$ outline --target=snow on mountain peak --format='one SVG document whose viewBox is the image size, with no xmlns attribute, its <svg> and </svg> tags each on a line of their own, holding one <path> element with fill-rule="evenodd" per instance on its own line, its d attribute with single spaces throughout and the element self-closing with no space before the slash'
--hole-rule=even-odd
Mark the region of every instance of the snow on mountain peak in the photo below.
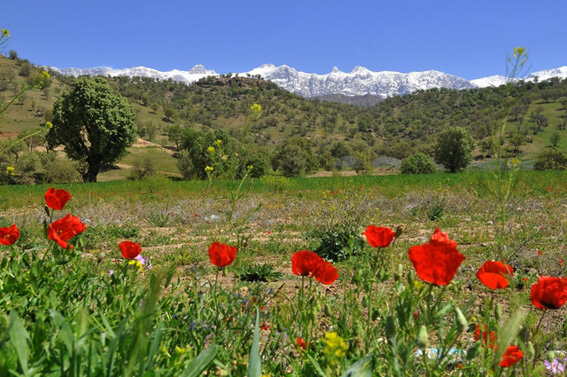
<svg viewBox="0 0 567 377">
<path fill-rule="evenodd" d="M 321 96 L 331 94 L 340 94 L 349 96 L 373 95 L 383 98 L 411 93 L 415 91 L 436 88 L 464 89 L 477 87 L 498 86 L 506 83 L 508 78 L 497 75 L 468 81 L 460 77 L 433 70 L 418 72 L 403 73 L 390 71 L 372 71 L 362 66 L 356 66 L 350 73 L 345 73 L 335 66 L 330 73 L 325 74 L 309 73 L 298 71 L 294 68 L 286 65 L 263 64 L 247 72 L 239 73 L 241 77 L 258 75 L 264 79 L 271 81 L 284 89 L 306 97 Z M 86 75 L 127 76 L 131 77 L 138 76 L 165 80 L 169 79 L 184 82 L 188 84 L 208 76 L 219 76 L 214 70 L 210 70 L 199 64 L 188 71 L 174 70 L 164 72 L 142 66 L 130 68 L 116 69 L 105 67 L 100 67 L 83 69 L 73 68 L 52 69 L 65 75 L 74 76 Z M 554 77 L 567 78 L 567 65 L 559 68 L 544 71 L 534 72 L 523 80 L 530 81 L 537 77 L 540 81 Z"/>
</svg>

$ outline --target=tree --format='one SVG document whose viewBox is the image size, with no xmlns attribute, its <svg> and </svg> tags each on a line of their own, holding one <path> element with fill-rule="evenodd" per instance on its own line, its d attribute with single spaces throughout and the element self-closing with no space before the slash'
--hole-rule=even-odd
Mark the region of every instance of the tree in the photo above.
<svg viewBox="0 0 567 377">
<path fill-rule="evenodd" d="M 126 148 L 133 142 L 135 135 L 135 114 L 128 102 L 119 95 L 114 93 L 105 79 L 101 78 L 82 77 L 75 80 L 72 85 L 71 91 L 60 96 L 54 104 L 53 111 L 52 127 L 46 137 L 50 148 L 62 145 L 67 156 L 74 160 L 82 162 L 85 167 L 82 172 L 83 181 L 95 182 L 100 169 L 109 166 L 125 154 Z"/>
<path fill-rule="evenodd" d="M 474 142 L 469 132 L 461 127 L 454 127 L 443 132 L 438 136 L 437 143 L 435 147 L 435 160 L 444 166 L 446 170 L 452 173 L 462 170 L 468 166 L 472 159 L 472 153 L 474 146 Z"/>
<path fill-rule="evenodd" d="M 561 138 L 560 134 L 557 132 L 553 132 L 551 136 L 550 137 L 550 142 L 552 146 L 556 148 L 558 145 Z"/>
</svg>

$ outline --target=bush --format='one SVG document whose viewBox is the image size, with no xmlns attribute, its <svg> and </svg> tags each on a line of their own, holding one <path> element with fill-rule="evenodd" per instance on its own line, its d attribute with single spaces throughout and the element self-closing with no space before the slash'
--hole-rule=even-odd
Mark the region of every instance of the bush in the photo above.
<svg viewBox="0 0 567 377">
<path fill-rule="evenodd" d="M 551 148 L 546 150 L 539 154 L 537 160 L 534 165 L 534 170 L 563 170 L 567 168 L 567 155 L 560 150 L 555 148 Z"/>
<path fill-rule="evenodd" d="M 437 168 L 429 156 L 422 153 L 417 153 L 413 155 L 403 160 L 402 159 L 401 172 L 403 174 L 428 174 L 436 172 Z"/>
<path fill-rule="evenodd" d="M 144 159 L 137 158 L 133 163 L 133 167 L 128 179 L 133 180 L 140 180 L 148 178 L 154 174 L 155 170 L 153 161 L 149 158 L 142 158 Z"/>
<path fill-rule="evenodd" d="M 351 256 L 356 255 L 362 252 L 364 244 L 363 240 L 360 236 L 360 231 L 358 226 L 353 224 L 335 224 L 333 227 L 321 230 L 316 230 L 310 233 L 309 236 L 314 238 L 318 238 L 320 242 L 319 246 L 313 251 L 323 258 L 332 261 L 339 261 L 347 259 Z"/>
<path fill-rule="evenodd" d="M 45 180 L 46 183 L 68 183 L 79 182 L 83 180 L 77 168 L 77 164 L 71 161 L 63 160 L 56 159 L 50 163 L 46 169 Z"/>
</svg>

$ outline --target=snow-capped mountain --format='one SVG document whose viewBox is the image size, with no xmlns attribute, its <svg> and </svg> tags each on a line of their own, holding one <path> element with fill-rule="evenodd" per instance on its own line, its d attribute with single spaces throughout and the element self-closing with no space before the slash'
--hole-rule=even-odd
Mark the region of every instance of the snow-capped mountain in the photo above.
<svg viewBox="0 0 567 377">
<path fill-rule="evenodd" d="M 292 67 L 286 65 L 276 66 L 272 64 L 265 64 L 246 72 L 236 74 L 240 76 L 254 76 L 258 75 L 265 79 L 273 82 L 284 89 L 306 97 L 324 96 L 331 94 L 340 94 L 348 96 L 356 96 L 371 95 L 383 98 L 411 93 L 415 91 L 436 88 L 462 89 L 503 85 L 508 79 L 504 76 L 496 75 L 469 81 L 460 77 L 433 70 L 429 71 L 404 73 L 388 71 L 375 72 L 361 66 L 357 66 L 350 72 L 344 72 L 335 67 L 329 74 L 321 74 L 301 72 Z M 79 69 L 81 68 L 50 68 L 62 74 L 76 77 L 82 75 L 125 76 L 132 77 L 136 76 L 147 77 L 164 80 L 170 79 L 188 84 L 208 76 L 220 76 L 213 70 L 207 69 L 201 65 L 196 65 L 190 71 L 174 70 L 164 72 L 142 66 L 131 68 L 117 69 L 106 67 Z M 523 80 L 533 80 L 536 76 L 541 81 L 553 77 L 567 78 L 567 65 L 559 68 L 532 73 Z"/>
<path fill-rule="evenodd" d="M 521 78 L 515 79 L 516 81 L 520 80 L 527 81 L 533 81 L 537 78 L 538 81 L 542 81 L 547 80 L 553 77 L 557 77 L 563 79 L 567 78 L 567 66 L 563 66 L 555 69 L 545 70 L 532 73 L 525 77 Z M 496 87 L 505 84 L 510 80 L 505 76 L 495 75 L 487 77 L 473 80 L 469 82 L 476 87 L 482 88 L 490 86 L 494 86 Z"/>
</svg>

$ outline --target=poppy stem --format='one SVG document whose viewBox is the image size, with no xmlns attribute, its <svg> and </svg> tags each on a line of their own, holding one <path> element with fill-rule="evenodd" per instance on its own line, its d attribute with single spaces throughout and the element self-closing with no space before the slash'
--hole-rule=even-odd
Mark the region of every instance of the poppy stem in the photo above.
<svg viewBox="0 0 567 377">
<path fill-rule="evenodd" d="M 534 340 L 538 333 L 541 325 L 546 314 L 547 310 L 543 310 L 543 312 L 541 316 L 535 331 L 532 337 Z M 532 367 L 535 367 L 536 361 L 538 359 L 539 353 L 539 342 L 534 342 L 534 347 L 535 349 L 534 356 L 532 364 Z"/>
</svg>

